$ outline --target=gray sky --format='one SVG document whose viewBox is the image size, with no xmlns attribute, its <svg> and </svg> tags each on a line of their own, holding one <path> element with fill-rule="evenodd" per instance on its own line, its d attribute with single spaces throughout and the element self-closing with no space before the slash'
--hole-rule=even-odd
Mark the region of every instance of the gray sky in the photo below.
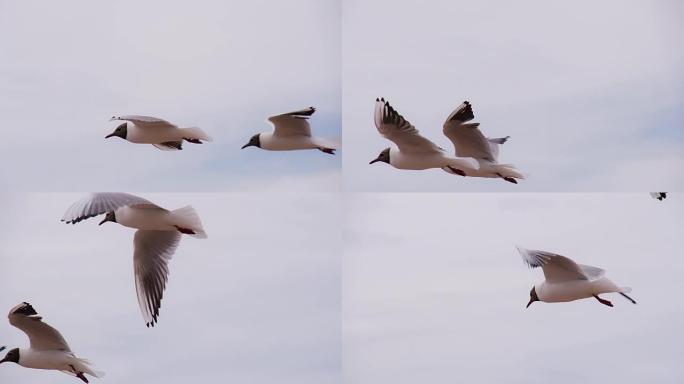
<svg viewBox="0 0 684 384">
<path fill-rule="evenodd" d="M 21 301 L 30 301 L 48 323 L 59 329 L 79 356 L 88 358 L 108 374 L 102 382 L 186 383 L 190 380 L 250 383 L 340 383 L 341 359 L 340 313 L 341 307 L 341 264 L 340 197 L 328 194 L 288 195 L 275 200 L 266 195 L 222 194 L 139 194 L 167 208 L 177 208 L 191 203 L 198 211 L 209 237 L 203 240 L 184 236 L 170 266 L 170 279 L 163 299 L 158 326 L 148 330 L 138 310 L 132 272 L 132 239 L 134 231 L 116 224 L 98 227 L 98 219 L 90 219 L 72 227 L 58 221 L 68 206 L 83 195 L 77 194 L 3 195 L 0 247 L 0 308 L 3 320 L 0 324 L 0 345 L 28 347 L 28 341 L 22 332 L 9 325 L 4 314 Z M 74 383 L 75 379 L 61 373 L 26 369 L 13 364 L 2 364 L 0 368 L 0 383 Z"/>
<path fill-rule="evenodd" d="M 0 141 L 0 186 L 31 191 L 131 190 L 158 191 L 249 191 L 265 189 L 264 181 L 278 180 L 281 189 L 327 191 L 340 189 L 341 154 L 332 157 L 313 150 L 283 153 L 239 149 L 253 134 L 273 129 L 266 117 L 314 105 L 318 110 L 311 120 L 314 133 L 331 138 L 341 138 L 340 107 L 341 9 L 338 0 L 248 1 L 200 1 L 191 3 L 176 1 L 121 1 L 109 2 L 73 1 L 0 2 L 0 113 L 3 117 L 4 140 Z M 164 152 L 147 145 L 137 145 L 116 139 L 103 139 L 117 125 L 109 120 L 111 115 L 139 114 L 161 117 L 183 126 L 200 126 L 215 139 L 213 143 L 194 145 L 186 143 L 182 152 Z"/>
<path fill-rule="evenodd" d="M 344 162 L 345 189 L 356 191 L 619 191 L 680 190 L 684 187 L 684 78 L 683 71 L 684 4 L 677 1 L 576 1 L 572 2 L 524 1 L 434 1 L 346 0 L 343 9 L 343 110 L 345 153 Z M 501 150 L 501 162 L 514 164 L 530 178 L 516 186 L 502 181 L 487 179 L 461 179 L 436 170 L 418 172 L 396 170 L 384 164 L 367 165 L 370 160 L 391 144 L 377 133 L 372 118 L 375 98 L 385 96 L 401 114 L 430 139 L 451 152 L 454 146 L 441 132 L 444 119 L 464 100 L 469 100 L 485 134 L 491 137 L 512 136 Z"/>
<path fill-rule="evenodd" d="M 659 202 L 644 193 L 634 194 L 357 194 L 347 205 L 343 285 L 344 361 L 345 383 L 410 383 L 449 382 L 484 383 L 641 383 L 646 378 L 659 383 L 679 383 L 684 376 L 681 321 L 684 314 L 682 273 L 684 269 L 679 241 L 684 235 L 684 205 L 679 194 L 670 195 L 667 201 Z M 581 263 L 602 267 L 617 284 L 632 287 L 636 306 L 616 294 L 603 295 L 616 305 L 610 309 L 592 299 L 560 304 L 536 303 L 526 310 L 530 287 L 543 280 L 543 271 L 528 269 L 515 250 L 515 244 L 564 254 Z"/>
</svg>

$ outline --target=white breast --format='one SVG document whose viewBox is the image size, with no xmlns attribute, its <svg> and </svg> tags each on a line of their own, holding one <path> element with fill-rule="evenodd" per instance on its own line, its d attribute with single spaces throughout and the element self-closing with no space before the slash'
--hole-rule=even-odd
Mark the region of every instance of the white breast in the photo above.
<svg viewBox="0 0 684 384">
<path fill-rule="evenodd" d="M 73 358 L 73 357 L 70 353 L 62 351 L 38 351 L 30 349 L 20 349 L 19 354 L 19 364 L 24 367 L 38 369 L 70 370 L 69 365 Z"/>
<path fill-rule="evenodd" d="M 259 137 L 260 141 L 260 145 L 262 149 L 277 151 L 312 149 L 317 148 L 317 145 L 313 142 L 311 137 L 305 136 L 275 136 L 270 133 L 261 133 Z"/>
<path fill-rule="evenodd" d="M 170 212 L 157 208 L 145 208 L 123 207 L 115 211 L 116 222 L 125 226 L 138 229 L 157 230 L 175 230 Z"/>
<path fill-rule="evenodd" d="M 615 285 L 612 281 L 604 277 L 596 280 L 576 280 L 559 283 L 551 283 L 545 282 L 535 287 L 540 300 L 544 302 L 564 302 L 587 298 L 604 293 L 619 292 L 620 288 Z"/>
<path fill-rule="evenodd" d="M 167 127 L 141 128 L 130 122 L 127 122 L 127 134 L 126 140 L 134 143 L 149 144 L 153 144 L 165 142 L 182 140 L 182 135 L 180 129 L 173 127 Z"/>
<path fill-rule="evenodd" d="M 392 147 L 390 150 L 390 164 L 396 168 L 400 169 L 415 170 L 421 170 L 433 168 L 441 168 L 447 165 L 447 161 L 443 154 L 437 153 L 401 153 L 398 148 Z"/>
</svg>

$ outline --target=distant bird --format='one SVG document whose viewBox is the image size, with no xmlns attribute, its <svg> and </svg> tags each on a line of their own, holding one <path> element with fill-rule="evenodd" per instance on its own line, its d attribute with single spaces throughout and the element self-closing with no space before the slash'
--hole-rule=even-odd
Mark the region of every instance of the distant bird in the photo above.
<svg viewBox="0 0 684 384">
<path fill-rule="evenodd" d="M 119 137 L 133 143 L 144 144 L 151 144 L 159 149 L 168 151 L 181 150 L 183 141 L 185 141 L 196 144 L 201 144 L 205 141 L 209 142 L 213 139 L 198 127 L 180 128 L 165 120 L 146 116 L 126 115 L 128 116 L 112 117 L 110 121 L 118 120 L 126 122 L 121 124 L 111 133 L 104 138 Z"/>
<path fill-rule="evenodd" d="M 21 330 L 28 336 L 30 343 L 30 348 L 16 348 L 9 350 L 5 357 L 0 360 L 0 364 L 6 362 L 13 362 L 27 368 L 50 370 L 57 370 L 78 378 L 87 383 L 89 382 L 85 374 L 95 377 L 103 377 L 104 373 L 92 369 L 91 364 L 88 360 L 76 357 L 63 337 L 57 330 L 45 323 L 29 303 L 23 302 L 12 308 L 9 313 L 8 317 L 10 324 Z M 0 351 L 6 348 L 1 347 Z"/>
<path fill-rule="evenodd" d="M 467 101 L 465 101 L 452 112 L 446 120 L 443 126 L 443 132 L 452 142 L 455 148 L 455 154 L 459 157 L 471 157 L 476 159 L 479 163 L 479 168 L 475 171 L 467 173 L 467 176 L 475 177 L 494 178 L 501 178 L 509 182 L 517 184 L 516 179 L 524 179 L 524 175 L 519 172 L 512 164 L 498 164 L 499 146 L 505 143 L 511 137 L 507 136 L 502 138 L 486 138 L 480 130 L 479 123 L 466 123 L 474 118 L 471 104 Z"/>
<path fill-rule="evenodd" d="M 596 298 L 600 303 L 612 307 L 612 303 L 599 297 L 598 294 L 616 292 L 635 304 L 634 300 L 626 294 L 632 290 L 626 287 L 619 287 L 606 277 L 603 269 L 591 266 L 577 264 L 572 260 L 564 256 L 544 251 L 526 249 L 521 247 L 516 247 L 524 262 L 531 268 L 542 267 L 545 277 L 545 281 L 534 286 L 530 292 L 530 299 L 527 308 L 535 301 L 550 302 L 567 302 L 592 297 Z"/>
<path fill-rule="evenodd" d="M 323 138 L 312 137 L 310 125 L 308 120 L 316 110 L 313 106 L 307 109 L 286 113 L 269 117 L 268 119 L 274 126 L 273 132 L 265 132 L 256 134 L 252 136 L 248 143 L 242 146 L 242 149 L 252 146 L 267 150 L 274 151 L 302 150 L 307 149 L 317 149 L 325 153 L 334 155 L 336 149 L 334 144 Z"/>
<path fill-rule="evenodd" d="M 207 238 L 199 217 L 190 205 L 171 211 L 164 209 L 145 199 L 126 193 L 93 193 L 76 202 L 67 210 L 62 219 L 63 222 L 74 224 L 86 219 L 102 214 L 107 214 L 99 225 L 109 222 L 115 222 L 127 227 L 139 229 L 134 234 L 134 253 L 133 257 L 136 288 L 140 308 L 147 326 L 154 326 L 157 321 L 162 298 L 168 277 L 168 262 L 175 252 L 183 233 L 198 238 Z"/>
<path fill-rule="evenodd" d="M 650 192 L 651 197 L 660 201 L 661 201 L 667 197 L 667 192 Z"/>
<path fill-rule="evenodd" d="M 455 157 L 451 156 L 427 138 L 423 137 L 415 127 L 405 119 L 384 99 L 376 99 L 374 118 L 375 126 L 381 135 L 394 143 L 396 147 L 387 148 L 382 151 L 377 158 L 373 159 L 369 164 L 373 164 L 377 162 L 384 162 L 398 169 L 411 170 L 422 170 L 434 168 L 441 169 L 449 173 L 464 176 L 475 173 L 479 167 L 478 163 L 473 157 Z"/>
</svg>

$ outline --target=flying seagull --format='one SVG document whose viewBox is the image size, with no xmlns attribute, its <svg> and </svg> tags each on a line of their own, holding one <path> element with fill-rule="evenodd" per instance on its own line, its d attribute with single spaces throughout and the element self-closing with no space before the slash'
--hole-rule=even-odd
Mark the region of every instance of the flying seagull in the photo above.
<svg viewBox="0 0 684 384">
<path fill-rule="evenodd" d="M 317 149 L 325 153 L 334 155 L 336 148 L 334 144 L 325 139 L 312 137 L 310 124 L 308 120 L 316 110 L 313 106 L 306 109 L 282 114 L 269 117 L 268 121 L 272 123 L 274 127 L 273 132 L 264 132 L 256 134 L 250 138 L 249 142 L 241 147 L 242 149 L 253 146 L 262 149 L 274 151 L 302 150 L 309 149 Z"/>
<path fill-rule="evenodd" d="M 28 336 L 30 343 L 30 348 L 12 348 L 0 362 L 13 362 L 27 368 L 51 370 L 57 370 L 78 378 L 87 383 L 89 382 L 85 374 L 95 377 L 103 377 L 105 373 L 93 370 L 88 360 L 76 357 L 63 337 L 56 329 L 45 323 L 29 303 L 24 302 L 17 305 L 10 310 L 8 317 L 10 324 L 24 332 Z M 2 347 L 0 351 L 6 348 Z"/>
<path fill-rule="evenodd" d="M 527 308 L 535 301 L 550 302 L 567 302 L 592 297 L 596 298 L 600 303 L 612 307 L 613 303 L 598 296 L 599 294 L 616 292 L 635 304 L 634 300 L 626 294 L 632 290 L 626 287 L 619 287 L 606 277 L 603 269 L 591 266 L 579 264 L 564 256 L 544 251 L 526 249 L 521 247 L 516 247 L 524 262 L 531 268 L 542 267 L 546 280 L 534 286 L 530 292 L 530 299 Z"/>
<path fill-rule="evenodd" d="M 163 294 L 169 274 L 168 264 L 180 242 L 181 234 L 185 234 L 199 238 L 206 238 L 199 216 L 190 205 L 171 211 L 165 209 L 143 198 L 125 193 L 93 193 L 71 205 L 61 220 L 70 225 L 101 214 L 107 214 L 99 225 L 109 222 L 115 222 L 124 226 L 137 229 L 134 236 L 134 252 L 133 257 L 136 288 L 139 306 L 147 326 L 154 326 L 157 320 Z"/>
<path fill-rule="evenodd" d="M 664 200 L 667 196 L 667 192 L 650 192 L 651 197 L 660 201 Z"/>
<path fill-rule="evenodd" d="M 374 118 L 375 126 L 381 135 L 394 143 L 397 147 L 385 148 L 379 156 L 368 163 L 384 162 L 398 169 L 411 170 L 422 170 L 434 168 L 441 169 L 449 173 L 465 176 L 476 172 L 479 167 L 478 163 L 473 157 L 454 157 L 449 155 L 441 148 L 420 134 L 418 130 L 402 116 L 384 99 L 376 99 Z"/>
<path fill-rule="evenodd" d="M 467 176 L 475 177 L 494 178 L 501 178 L 509 182 L 517 184 L 516 179 L 524 179 L 524 175 L 517 171 L 513 165 L 498 163 L 499 147 L 511 137 L 507 136 L 502 138 L 488 138 L 483 135 L 479 128 L 480 123 L 467 123 L 474 118 L 474 116 L 471 105 L 467 100 L 460 105 L 448 116 L 443 126 L 443 132 L 452 142 L 454 146 L 456 156 L 461 157 L 471 157 L 476 159 L 479 163 L 479 168 L 475 171 L 468 173 Z"/>
<path fill-rule="evenodd" d="M 104 138 L 119 137 L 133 143 L 144 144 L 151 144 L 159 149 L 168 151 L 181 150 L 183 141 L 185 141 L 196 144 L 201 144 L 205 141 L 212 142 L 212 138 L 199 128 L 195 127 L 181 128 L 165 120 L 153 117 L 132 115 L 118 117 L 114 116 L 109 121 L 124 121 L 122 124 L 118 125 L 116 129 Z"/>
</svg>

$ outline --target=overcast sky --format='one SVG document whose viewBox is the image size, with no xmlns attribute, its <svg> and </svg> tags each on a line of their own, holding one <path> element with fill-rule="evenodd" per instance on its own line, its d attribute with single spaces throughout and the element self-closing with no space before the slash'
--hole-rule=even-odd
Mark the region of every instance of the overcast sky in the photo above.
<svg viewBox="0 0 684 384">
<path fill-rule="evenodd" d="M 317 151 L 267 152 L 252 148 L 239 150 L 254 133 L 273 130 L 266 117 L 311 106 L 318 108 L 311 120 L 313 133 L 330 138 L 341 138 L 340 109 L 341 6 L 338 0 L 248 1 L 202 1 L 190 3 L 178 1 L 133 1 L 99 2 L 72 0 L 62 1 L 0 2 L 0 113 L 3 117 L 3 138 L 0 142 L 0 185 L 32 191 L 129 190 L 160 191 L 248 191 L 264 189 L 264 180 L 279 180 L 282 189 L 327 191 L 340 189 L 341 154 L 330 156 Z M 130 114 L 158 116 L 182 126 L 199 126 L 215 139 L 206 145 L 185 144 L 182 152 L 163 152 L 149 145 L 135 145 L 119 139 L 104 139 L 117 125 L 108 121 L 111 116 Z"/>
<path fill-rule="evenodd" d="M 684 313 L 682 272 L 684 268 L 679 241 L 684 235 L 684 206 L 680 195 L 671 195 L 661 203 L 644 193 L 634 194 L 371 194 L 355 196 L 347 206 L 343 287 L 344 357 L 345 383 L 440 383 L 451 382 L 478 383 L 640 383 L 647 379 L 660 383 L 679 383 L 684 376 L 681 322 Z M 616 306 L 609 308 L 592 299 L 559 304 L 535 303 L 525 310 L 531 287 L 544 279 L 541 269 L 528 269 L 515 249 L 515 245 L 561 253 L 581 263 L 602 267 L 618 285 L 632 287 L 637 306 L 616 294 L 602 295 Z"/>
<path fill-rule="evenodd" d="M 526 1 L 437 1 L 345 0 L 343 10 L 343 114 L 345 151 L 344 164 L 345 188 L 356 191 L 615 191 L 678 190 L 684 188 L 684 71 L 684 23 L 684 4 L 678 1 L 576 1 L 570 2 Z M 493 137 L 512 136 L 501 150 L 500 162 L 513 163 L 530 178 L 517 185 L 490 179 L 462 179 L 437 170 L 419 172 L 396 170 L 384 164 L 367 164 L 392 143 L 378 135 L 372 119 L 375 98 L 383 96 L 428 138 L 452 153 L 452 144 L 442 133 L 442 124 L 451 111 L 464 100 L 472 101 L 476 120 L 486 135 Z"/>
<path fill-rule="evenodd" d="M 336 195 L 287 196 L 275 201 L 266 195 L 210 194 L 139 194 L 167 208 L 176 208 L 192 203 L 202 220 L 209 238 L 204 240 L 184 236 L 170 266 L 170 277 L 162 304 L 159 322 L 154 329 L 146 328 L 137 304 L 132 269 L 132 230 L 113 223 L 99 227 L 97 217 L 72 226 L 59 221 L 66 208 L 83 194 L 3 196 L 3 216 L 0 225 L 0 308 L 3 320 L 0 324 L 0 345 L 28 348 L 28 341 L 22 332 L 8 324 L 5 314 L 20 301 L 29 301 L 49 324 L 60 330 L 78 356 L 89 358 L 108 375 L 101 382 L 124 383 L 185 383 L 189 382 L 280 383 L 341 383 L 341 313 L 340 202 Z M 58 372 L 26 369 L 14 364 L 1 364 L 0 383 L 74 383 L 74 378 Z"/>
</svg>

